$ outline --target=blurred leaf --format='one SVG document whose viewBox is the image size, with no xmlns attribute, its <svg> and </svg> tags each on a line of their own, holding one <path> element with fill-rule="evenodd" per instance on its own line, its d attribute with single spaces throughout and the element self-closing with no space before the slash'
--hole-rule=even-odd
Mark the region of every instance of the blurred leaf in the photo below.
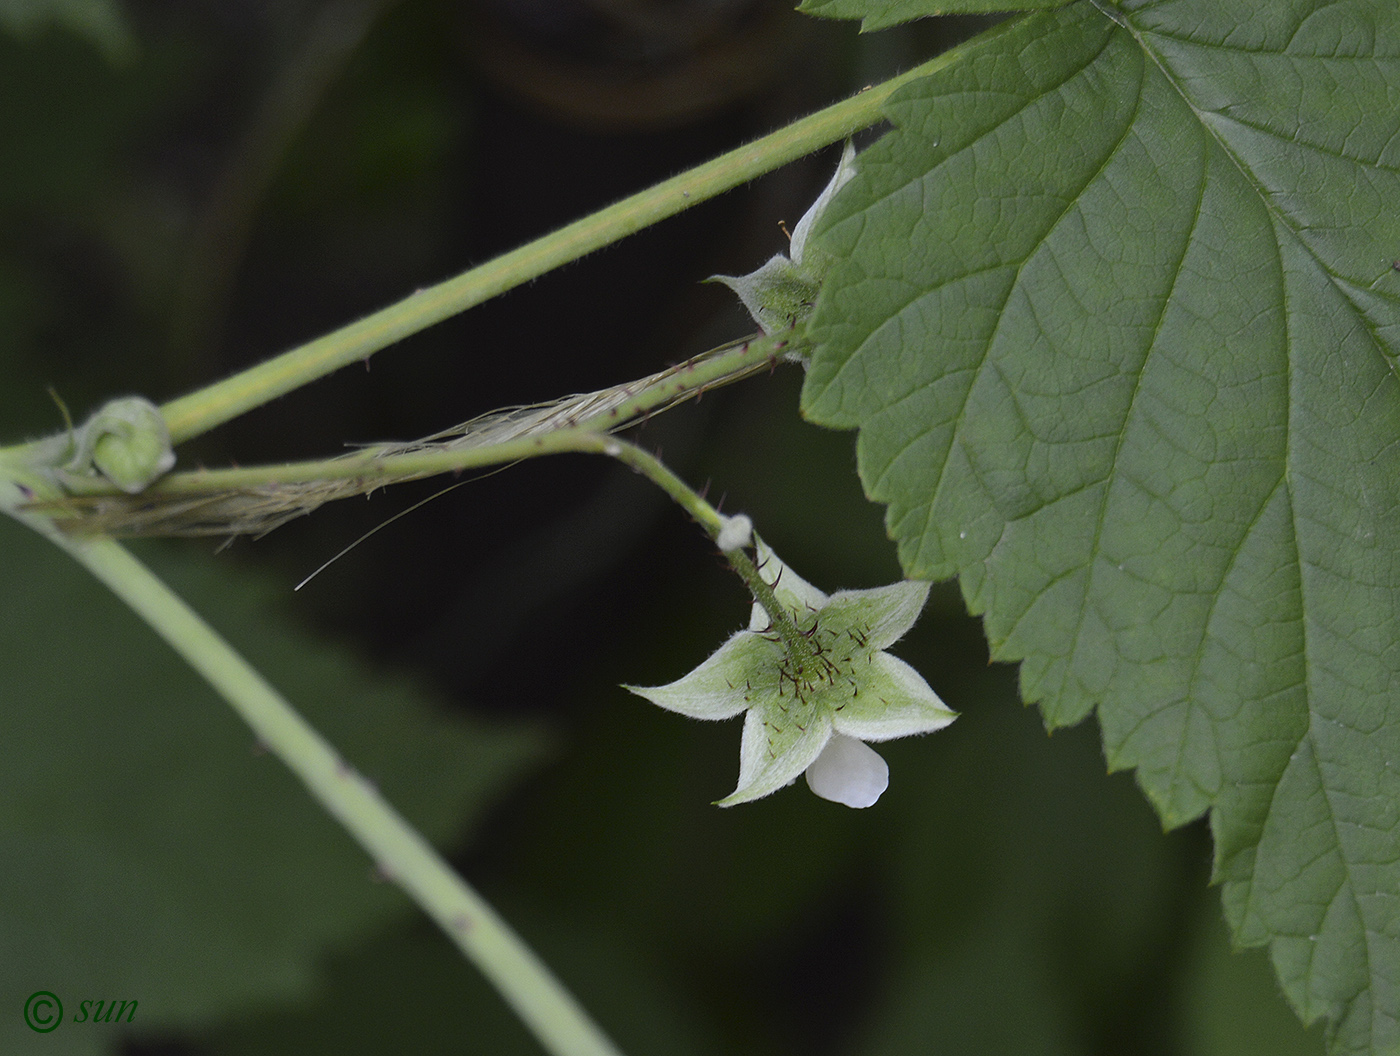
<svg viewBox="0 0 1400 1056">
<path fill-rule="evenodd" d="M 0 566 L 4 567 L 0 643 L 0 856 L 0 993 L 21 996 L 42 988 L 60 995 L 72 1016 L 80 999 L 139 1000 L 136 1029 L 163 1030 L 189 1026 L 256 1001 L 301 997 L 318 981 L 317 953 L 326 947 L 346 944 L 410 905 L 396 887 L 374 880 L 368 859 L 272 756 L 258 750 L 246 726 L 141 623 L 53 547 L 26 529 L 0 523 Z M 216 624 L 397 807 L 430 838 L 455 841 L 501 789 L 539 756 L 542 741 L 536 732 L 481 724 L 436 710 L 427 691 L 401 678 L 370 672 L 344 651 L 297 630 L 281 611 L 290 592 L 227 560 L 185 550 L 150 552 L 155 569 Z M 30 1052 L 37 1038 L 12 1017 L 0 1017 L 0 1052 Z M 83 1028 L 65 1023 L 64 1036 Z"/>
<path fill-rule="evenodd" d="M 52 221 L 75 226 L 91 222 L 123 180 L 120 159 L 141 107 L 154 86 L 144 83 L 142 70 L 114 71 L 70 38 L 57 37 L 26 42 L 0 35 L 0 164 L 7 178 L 0 182 L 0 210 L 23 217 L 48 214 Z"/>
<path fill-rule="evenodd" d="M 1184 995 L 1183 1052 L 1188 1056 L 1321 1056 L 1325 1048 L 1322 1029 L 1303 1030 L 1291 1013 L 1262 950 L 1233 951 L 1226 931 L 1214 909 L 1203 902 L 1192 929 L 1194 934 L 1185 974 L 1188 984 Z"/>
<path fill-rule="evenodd" d="M 1286 992 L 1305 1020 L 1333 1019 L 1336 1052 L 1372 1052 L 1400 1044 L 1400 918 L 1392 909 L 1400 885 L 1399 652 L 1392 646 L 1400 619 L 1400 464 L 1396 247 L 1400 240 L 1400 8 L 1387 0 L 1258 4 L 1181 0 L 1171 3 L 1082 4 L 1031 17 L 987 39 L 958 64 L 908 87 L 889 104 L 896 130 L 860 157 L 857 178 L 830 207 L 825 247 L 841 256 L 812 320 L 818 347 L 804 394 L 805 409 L 822 424 L 859 428 L 859 467 L 869 495 L 884 502 L 909 576 L 958 576 L 1000 659 L 1022 659 L 1021 689 L 1054 727 L 1078 722 L 1098 706 L 1110 766 L 1131 768 L 1169 826 L 1213 810 L 1217 876 L 1239 941 L 1271 946 Z"/>
<path fill-rule="evenodd" d="M 125 63 L 134 58 L 137 45 L 119 0 L 0 0 L 0 28 L 21 37 L 30 37 L 50 25 L 59 25 L 85 38 L 103 52 L 110 63 Z"/>
<path fill-rule="evenodd" d="M 206 1043 L 216 1056 L 299 1056 L 314 1052 L 378 1055 L 411 1049 L 415 1056 L 486 1053 L 496 1056 L 539 1056 L 540 1047 L 498 995 L 438 932 L 416 925 L 397 928 L 329 962 L 326 989 L 304 1007 L 241 1020 L 217 1031 Z M 665 1052 L 669 1056 L 704 1056 L 719 1052 L 703 1023 L 686 1011 L 650 954 L 627 933 L 599 923 L 587 925 L 566 917 L 541 918 L 538 910 L 501 892 L 492 901 L 627 1053 Z"/>
<path fill-rule="evenodd" d="M 1166 1029 L 1179 883 L 1189 879 L 1180 864 L 1193 850 L 1187 833 L 1165 838 L 1126 778 L 1104 778 L 1099 747 L 1087 728 L 1046 736 L 1029 712 L 1015 708 L 1004 668 L 942 688 L 963 714 L 934 753 L 932 740 L 887 753 L 899 779 L 885 796 L 901 811 L 883 837 L 895 847 L 893 898 L 887 910 L 897 968 L 880 993 L 867 1029 L 848 1050 L 866 1056 L 936 1052 L 1062 1055 L 1115 1050 L 1150 1056 L 1174 1052 Z"/>
</svg>

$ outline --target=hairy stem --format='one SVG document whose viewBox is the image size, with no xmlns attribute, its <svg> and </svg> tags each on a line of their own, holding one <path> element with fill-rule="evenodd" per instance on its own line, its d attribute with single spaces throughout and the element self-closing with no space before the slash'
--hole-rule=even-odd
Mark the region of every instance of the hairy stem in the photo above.
<svg viewBox="0 0 1400 1056">
<path fill-rule="evenodd" d="M 212 385 L 164 404 L 162 410 L 175 444 L 190 439 L 249 410 L 349 364 L 360 361 L 391 344 L 576 259 L 821 148 L 840 141 L 882 119 L 884 102 L 900 87 L 955 61 L 961 49 L 954 49 L 911 70 L 619 202 L 446 281 L 421 290 L 362 319 Z"/>
<path fill-rule="evenodd" d="M 376 486 L 515 461 L 529 457 L 579 449 L 570 437 L 575 433 L 596 434 L 611 431 L 719 385 L 773 367 L 777 351 L 803 346 L 791 335 L 754 339 L 699 357 L 668 372 L 662 383 L 625 385 L 610 391 L 621 397 L 603 413 L 592 413 L 572 421 L 567 413 L 550 412 L 555 425 L 501 441 L 473 443 L 473 423 L 467 423 L 460 439 L 404 445 L 377 445 L 350 456 L 281 464 L 169 474 L 143 495 L 204 494 L 227 489 L 336 480 L 360 480 Z M 558 401 L 560 412 L 567 411 L 569 399 Z M 635 395 L 626 394 L 635 386 Z"/>
<path fill-rule="evenodd" d="M 718 348 L 641 380 L 536 406 L 497 411 L 425 439 L 406 444 L 374 445 L 354 454 L 323 460 L 169 474 L 137 495 L 125 494 L 110 488 L 66 497 L 31 487 L 37 501 L 25 508 L 29 514 L 49 517 L 70 535 L 213 535 L 262 534 L 329 501 L 366 493 L 391 484 L 507 463 L 542 455 L 596 448 L 581 444 L 577 437 L 607 434 L 707 391 L 777 367 L 779 354 L 805 350 L 806 342 L 798 332 L 752 338 Z M 23 451 L 0 449 L 0 465 L 17 460 Z"/>
<path fill-rule="evenodd" d="M 725 518 L 699 494 L 656 457 L 633 444 L 611 437 L 591 437 L 591 447 L 626 464 L 656 484 L 684 509 L 717 541 L 725 524 Z M 815 655 L 813 643 L 799 630 L 791 613 L 777 598 L 771 585 L 763 579 L 758 569 L 741 547 L 725 552 L 725 556 L 738 575 L 744 580 L 756 602 L 762 606 L 790 656 L 799 661 Z"/>
<path fill-rule="evenodd" d="M 398 883 L 496 987 L 543 1046 L 552 1056 L 619 1056 L 616 1048 L 547 968 L 481 896 L 460 878 L 412 826 L 310 726 L 266 680 L 166 585 L 118 543 L 107 539 L 82 541 L 59 539 L 59 543 L 133 609 L 240 713 L 262 743 L 299 777 L 311 793 L 362 845 L 386 877 Z"/>
</svg>

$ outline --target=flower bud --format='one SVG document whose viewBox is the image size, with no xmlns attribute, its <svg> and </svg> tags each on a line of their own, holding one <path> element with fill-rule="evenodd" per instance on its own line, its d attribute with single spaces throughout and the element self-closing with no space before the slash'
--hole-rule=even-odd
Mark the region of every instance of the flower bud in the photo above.
<svg viewBox="0 0 1400 1056">
<path fill-rule="evenodd" d="M 75 435 L 76 451 L 60 473 L 63 483 L 74 491 L 86 491 L 106 481 L 130 494 L 138 493 L 170 469 L 176 461 L 168 428 L 158 408 L 144 397 L 126 397 L 109 401 L 82 426 Z"/>
</svg>

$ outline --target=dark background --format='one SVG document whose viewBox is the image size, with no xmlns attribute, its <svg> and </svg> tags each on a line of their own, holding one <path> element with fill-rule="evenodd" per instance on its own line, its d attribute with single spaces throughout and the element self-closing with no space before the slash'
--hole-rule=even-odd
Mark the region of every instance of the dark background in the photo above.
<svg viewBox="0 0 1400 1056">
<path fill-rule="evenodd" d="M 854 813 L 794 788 L 732 811 L 709 806 L 734 783 L 739 725 L 703 726 L 660 712 L 617 687 L 679 678 L 747 618 L 746 596 L 700 532 L 643 480 L 607 463 L 571 455 L 522 465 L 467 484 L 384 526 L 294 595 L 290 587 L 349 543 L 442 486 L 428 481 L 327 508 L 256 542 L 175 544 L 231 575 L 272 575 L 298 625 L 352 646 L 377 669 L 410 671 L 452 708 L 549 727 L 554 750 L 457 850 L 455 862 L 514 921 L 630 1053 L 1274 1054 L 1321 1051 L 1285 1009 L 1261 952 L 1231 956 L 1209 879 L 1210 836 L 1202 823 L 1165 836 L 1128 775 L 1107 776 L 1093 724 L 1049 737 L 1016 698 L 1014 669 L 988 666 L 981 632 L 952 584 L 937 585 L 922 622 L 898 650 L 963 717 L 939 737 L 886 745 L 892 788 L 874 809 Z M 868 37 L 761 0 L 332 0 L 321 2 L 141 2 L 128 3 L 129 41 L 40 26 L 0 37 L 0 406 L 10 440 L 60 427 L 48 384 L 80 415 L 120 392 L 167 399 L 340 325 L 914 64 L 980 29 L 977 19 L 934 20 Z M 796 222 L 835 166 L 835 147 L 661 224 L 254 412 L 181 450 L 182 466 L 333 455 L 344 443 L 417 437 L 493 409 L 626 382 L 748 331 L 743 311 L 706 275 L 749 271 L 786 246 L 777 221 Z M 533 1041 L 431 926 L 406 908 L 393 926 L 351 936 L 311 964 L 317 988 L 185 1023 L 171 1016 L 110 1042 L 125 1053 L 536 1052 Z M 877 508 L 861 498 L 850 435 L 815 430 L 797 414 L 800 368 L 787 366 L 654 419 L 636 436 L 730 511 L 746 511 L 789 564 L 823 588 L 872 586 L 900 575 Z"/>
</svg>

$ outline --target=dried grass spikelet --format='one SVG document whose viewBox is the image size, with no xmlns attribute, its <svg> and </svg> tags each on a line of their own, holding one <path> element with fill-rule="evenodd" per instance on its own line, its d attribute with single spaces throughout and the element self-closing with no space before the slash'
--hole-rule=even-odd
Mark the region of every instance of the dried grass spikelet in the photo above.
<svg viewBox="0 0 1400 1056">
<path fill-rule="evenodd" d="M 200 471 L 170 475 L 138 494 L 106 493 L 66 496 L 60 499 L 27 503 L 25 510 L 50 515 L 58 528 L 75 535 L 196 537 L 249 535 L 258 537 L 333 500 L 371 493 L 381 487 L 431 476 L 440 471 L 396 472 L 392 459 L 426 452 L 482 450 L 519 440 L 569 430 L 612 432 L 718 387 L 772 367 L 772 356 L 757 355 L 723 374 L 696 385 L 690 377 L 700 365 L 748 345 L 748 340 L 726 345 L 628 384 L 538 404 L 503 408 L 415 441 L 364 445 L 342 457 L 321 462 L 321 478 L 238 486 L 221 485 L 218 473 Z M 343 465 L 344 474 L 328 475 L 325 466 Z"/>
</svg>

